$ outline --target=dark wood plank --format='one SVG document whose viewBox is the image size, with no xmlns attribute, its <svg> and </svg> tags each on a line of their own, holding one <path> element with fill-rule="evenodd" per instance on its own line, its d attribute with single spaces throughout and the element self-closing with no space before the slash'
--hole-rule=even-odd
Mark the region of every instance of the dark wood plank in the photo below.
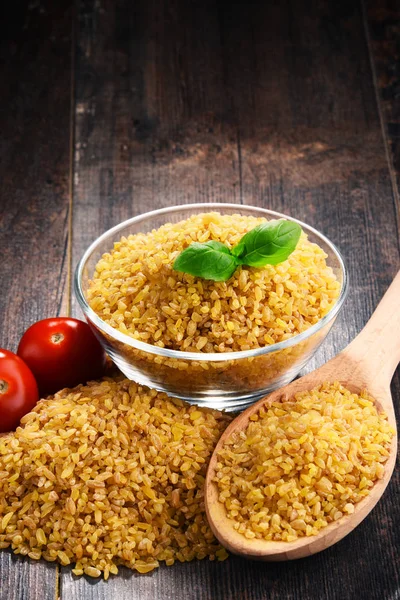
<svg viewBox="0 0 400 600">
<path fill-rule="evenodd" d="M 366 8 L 365 13 L 367 30 L 378 91 L 384 130 L 388 140 L 387 145 L 391 160 L 393 164 L 393 176 L 394 184 L 399 188 L 400 176 L 400 43 L 400 2 L 396 0 L 366 0 Z"/>
<path fill-rule="evenodd" d="M 27 326 L 40 318 L 56 314 L 63 309 L 63 296 L 66 284 L 67 270 L 70 102 L 72 13 L 69 0 L 63 0 L 54 6 L 52 2 L 17 2 L 7 10 L 7 18 L 2 18 L 1 71 L 2 84 L 0 91 L 1 121 L 0 170 L 1 188 L 1 222 L 0 226 L 1 276 L 4 292 L 0 297 L 0 311 L 3 317 L 0 324 L 0 337 L 2 345 L 15 351 L 20 336 Z"/>
<path fill-rule="evenodd" d="M 67 310 L 67 263 L 69 184 L 69 151 L 72 11 L 69 0 L 61 0 L 56 3 L 45 0 L 39 2 L 23 2 L 3 3 L 1 23 L 0 74 L 2 84 L 0 90 L 0 128 L 1 132 L 0 159 L 1 194 L 0 199 L 0 277 L 2 288 L 0 296 L 0 345 L 15 352 L 23 330 L 38 319 L 56 315 Z M 18 558 L 3 550 L 0 554 L 0 597 L 5 600 L 53 600 L 56 594 L 57 570 L 55 565 Z"/>
<path fill-rule="evenodd" d="M 348 265 L 352 287 L 343 315 L 311 366 L 319 365 L 347 344 L 366 321 L 398 268 L 399 254 L 395 204 L 377 107 L 361 5 L 356 1 L 241 2 L 228 4 L 214 0 L 190 3 L 179 0 L 102 1 L 81 0 L 77 44 L 76 133 L 73 227 L 74 231 L 73 261 L 74 265 L 89 242 L 108 227 L 136 213 L 179 202 L 218 200 L 262 205 L 297 216 L 321 229 L 342 249 Z M 370 517 L 348 538 L 316 557 L 285 564 L 259 564 L 232 557 L 222 564 L 205 561 L 165 568 L 143 578 L 122 569 L 122 574 L 108 582 L 75 581 L 69 569 L 62 569 L 61 594 L 67 600 L 116 598 L 236 599 L 390 599 L 400 594 L 399 509 L 394 493 L 400 478 L 398 469 L 387 493 Z M 396 398 L 400 393 L 398 377 L 393 388 Z"/>
<path fill-rule="evenodd" d="M 86 247 L 100 232 L 125 219 L 145 211 L 174 204 L 212 200 L 234 202 L 240 202 L 240 177 L 237 132 L 229 105 L 226 100 L 225 66 L 221 50 L 221 42 L 217 8 L 209 1 L 204 7 L 199 3 L 161 3 L 156 1 L 130 3 L 107 0 L 100 6 L 89 0 L 80 1 L 78 30 L 76 98 L 76 126 L 74 198 L 74 228 L 73 261 L 74 265 Z"/>
</svg>

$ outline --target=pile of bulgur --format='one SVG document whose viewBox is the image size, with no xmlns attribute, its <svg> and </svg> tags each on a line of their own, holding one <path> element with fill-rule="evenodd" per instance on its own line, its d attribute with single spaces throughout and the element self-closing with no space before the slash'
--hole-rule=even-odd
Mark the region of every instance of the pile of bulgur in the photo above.
<svg viewBox="0 0 400 600">
<path fill-rule="evenodd" d="M 253 415 L 246 430 L 233 435 L 219 452 L 215 478 L 219 491 L 219 500 L 224 504 L 228 517 L 234 521 L 234 528 L 248 538 L 293 541 L 302 536 L 312 536 L 328 525 L 355 510 L 355 505 L 368 495 L 374 483 L 383 476 L 394 431 L 384 414 L 378 412 L 371 397 L 365 391 L 359 395 L 351 392 L 338 383 L 326 383 L 314 389 L 297 394 L 292 398 L 272 403 Z"/>
<path fill-rule="evenodd" d="M 228 281 L 222 282 L 209 281 L 173 270 L 173 263 L 178 254 L 193 242 L 219 241 L 231 248 L 236 245 L 244 234 L 267 219 L 240 215 L 222 215 L 216 212 L 195 215 L 176 224 L 168 223 L 146 234 L 131 235 L 116 242 L 113 249 L 102 257 L 98 263 L 87 293 L 88 302 L 93 310 L 107 323 L 124 334 L 156 346 L 184 351 L 221 352 L 255 349 L 283 341 L 309 328 L 329 312 L 339 296 L 340 286 L 332 270 L 326 263 L 327 255 L 319 246 L 309 241 L 303 231 L 296 249 L 283 263 L 262 268 L 239 267 Z"/>
<path fill-rule="evenodd" d="M 206 557 L 223 559 L 227 553 L 217 543 L 206 520 L 203 498 L 203 486 L 210 455 L 230 418 L 220 412 L 189 405 L 138 385 L 128 380 L 107 378 L 101 381 L 58 392 L 55 396 L 39 402 L 34 411 L 25 416 L 16 432 L 0 437 L 0 548 L 11 546 L 14 552 L 36 559 L 43 558 L 66 565 L 76 563 L 72 573 L 96 577 L 118 572 L 117 564 L 123 564 L 142 573 L 150 572 L 162 561 L 171 566 L 175 560 L 184 561 Z"/>
</svg>

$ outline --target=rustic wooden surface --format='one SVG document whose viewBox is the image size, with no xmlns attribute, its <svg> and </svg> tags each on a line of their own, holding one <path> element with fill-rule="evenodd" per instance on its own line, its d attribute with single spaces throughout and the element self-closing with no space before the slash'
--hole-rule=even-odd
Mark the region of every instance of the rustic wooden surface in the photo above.
<svg viewBox="0 0 400 600">
<path fill-rule="evenodd" d="M 16 352 L 20 337 L 27 327 L 39 319 L 65 313 L 68 309 L 68 283 L 69 241 L 68 230 L 71 94 L 71 48 L 72 12 L 69 0 L 29 2 L 16 1 L 2 4 L 0 20 L 1 35 L 0 50 L 0 275 L 0 346 Z M 3 550 L 0 555 L 0 600 L 54 600 L 59 568 L 53 564 L 20 559 Z"/>
<path fill-rule="evenodd" d="M 71 296 L 71 273 L 86 246 L 105 229 L 134 214 L 171 204 L 213 200 L 261 205 L 296 216 L 322 230 L 342 249 L 350 272 L 351 289 L 343 314 L 310 367 L 321 364 L 346 345 L 360 330 L 399 267 L 399 117 L 400 75 L 398 66 L 400 1 L 310 0 L 283 3 L 265 1 L 224 3 L 217 0 L 81 0 L 77 2 L 17 1 L 7 7 L 2 23 L 1 59 L 0 232 L 0 316 L 0 345 L 15 351 L 21 331 L 38 318 L 79 311 Z M 362 599 L 390 600 L 400 595 L 400 510 L 397 494 L 400 478 L 398 468 L 387 492 L 377 508 L 355 532 L 334 547 L 314 557 L 290 563 L 262 564 L 231 557 L 223 563 L 193 562 L 139 576 L 123 568 L 120 575 L 106 582 L 73 577 L 71 570 L 15 557 L 4 551 L 0 553 L 0 600 L 54 599 L 71 600 L 167 600 Z M 398 374 L 392 388 L 398 406 L 400 387 Z"/>
<path fill-rule="evenodd" d="M 370 49 L 373 59 L 374 76 L 379 89 L 380 105 L 383 122 L 387 137 L 387 148 L 389 155 L 389 168 L 398 188 L 400 175 L 400 4 L 398 0 L 368 0 L 366 6 Z"/>
</svg>

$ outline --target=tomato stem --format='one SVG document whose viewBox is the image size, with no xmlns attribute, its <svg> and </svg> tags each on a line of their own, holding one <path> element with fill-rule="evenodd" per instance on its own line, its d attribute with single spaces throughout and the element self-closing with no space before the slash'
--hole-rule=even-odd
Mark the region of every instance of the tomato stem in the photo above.
<svg viewBox="0 0 400 600">
<path fill-rule="evenodd" d="M 9 386 L 8 382 L 4 380 L 0 380 L 0 394 L 6 394 Z"/>
<path fill-rule="evenodd" d="M 64 335 L 61 333 L 54 333 L 53 335 L 52 333 L 51 339 L 52 343 L 57 344 L 61 343 L 64 339 Z"/>
</svg>

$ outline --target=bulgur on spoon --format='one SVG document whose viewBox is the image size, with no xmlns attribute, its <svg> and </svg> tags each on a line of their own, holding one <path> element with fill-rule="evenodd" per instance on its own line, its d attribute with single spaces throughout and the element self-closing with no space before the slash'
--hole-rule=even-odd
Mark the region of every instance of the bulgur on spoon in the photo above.
<svg viewBox="0 0 400 600">
<path fill-rule="evenodd" d="M 348 534 L 362 521 L 378 502 L 388 484 L 394 468 L 397 444 L 396 423 L 390 388 L 391 379 L 400 359 L 400 309 L 398 300 L 400 293 L 400 273 L 398 273 L 366 326 L 348 347 L 322 367 L 262 399 L 245 411 L 231 423 L 221 437 L 211 458 L 207 474 L 205 496 L 207 516 L 212 530 L 221 543 L 233 553 L 263 560 L 287 560 L 308 556 L 331 546 Z M 348 450 L 359 476 L 357 493 L 352 495 L 354 484 L 346 489 L 346 472 L 355 477 L 348 467 L 332 482 L 333 466 L 319 456 L 315 441 L 319 437 L 323 439 L 327 457 L 332 456 L 332 448 Z M 271 450 L 279 472 L 267 474 L 262 486 L 250 488 L 247 479 L 274 467 L 274 462 L 263 444 L 262 433 L 269 435 L 274 444 Z M 303 420 L 304 431 L 300 431 L 302 412 L 307 416 L 307 408 L 319 422 L 316 427 L 307 427 L 307 419 Z M 319 434 L 330 419 L 337 443 Z M 315 484 L 315 495 L 308 499 L 316 509 L 307 510 L 308 484 Z M 330 518 L 316 523 L 324 505 Z M 305 464 L 314 465 L 316 472 L 304 473 L 302 456 Z M 338 496 L 343 496 L 343 512 L 334 504 Z M 361 432 L 360 447 L 356 449 L 357 431 Z M 284 436 L 297 440 L 294 445 L 287 440 L 284 448 Z M 290 497 L 290 491 L 299 497 L 299 502 Z M 289 477 L 290 487 L 285 486 L 285 474 Z M 295 420 L 290 415 L 290 410 L 295 410 Z M 367 466 L 375 461 L 375 470 Z M 302 443 L 306 444 L 305 451 L 300 448 Z M 356 433 L 351 431 L 357 423 Z M 247 476 L 241 481 L 242 472 Z M 285 515 L 284 524 L 280 512 Z M 346 493 L 351 499 L 346 502 Z M 275 505 L 271 500 L 276 495 Z M 340 476 L 345 480 L 342 486 Z"/>
</svg>

